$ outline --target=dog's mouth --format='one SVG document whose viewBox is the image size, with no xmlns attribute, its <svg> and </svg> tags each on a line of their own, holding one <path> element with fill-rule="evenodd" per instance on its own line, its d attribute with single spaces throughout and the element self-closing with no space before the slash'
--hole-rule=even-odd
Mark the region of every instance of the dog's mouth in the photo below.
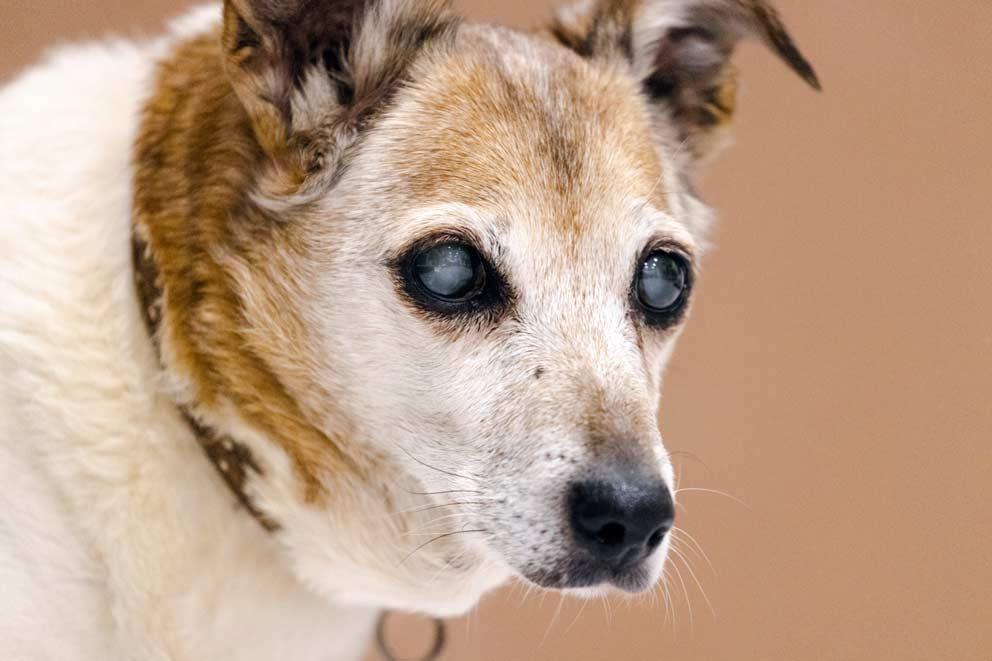
<svg viewBox="0 0 992 661">
<path fill-rule="evenodd" d="M 644 592 L 652 588 L 656 580 L 647 560 L 618 567 L 613 567 L 582 559 L 573 559 L 560 564 L 554 568 L 525 572 L 521 575 L 528 581 L 542 588 L 558 590 L 579 590 L 593 588 L 615 588 L 626 593 L 635 594 Z"/>
</svg>

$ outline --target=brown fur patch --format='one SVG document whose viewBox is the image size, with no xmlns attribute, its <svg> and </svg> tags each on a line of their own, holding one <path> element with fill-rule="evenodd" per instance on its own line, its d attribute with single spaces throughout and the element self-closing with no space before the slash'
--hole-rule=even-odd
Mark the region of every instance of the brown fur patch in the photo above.
<svg viewBox="0 0 992 661">
<path fill-rule="evenodd" d="M 402 76 L 426 44 L 451 37 L 459 23 L 447 0 L 412 0 L 394 5 L 388 18 L 374 0 L 283 0 L 229 0 L 225 1 L 223 39 L 226 72 L 249 115 L 261 146 L 277 163 L 289 169 L 290 183 L 299 183 L 301 174 L 312 170 L 321 156 L 319 146 L 308 144 L 310 136 L 292 134 L 292 98 L 308 69 L 320 64 L 336 88 L 340 112 L 327 115 L 330 124 L 317 133 L 332 133 L 343 126 L 358 127 L 384 105 Z"/>
<path fill-rule="evenodd" d="M 646 16 L 650 11 L 660 12 L 663 8 L 649 9 L 645 0 L 597 0 L 583 10 L 563 11 L 552 23 L 548 31 L 557 41 L 584 57 L 607 61 L 627 60 L 639 71 L 648 71 L 642 85 L 647 96 L 668 108 L 670 117 L 693 156 L 703 158 L 722 142 L 722 133 L 734 116 L 737 75 L 729 60 L 737 41 L 745 34 L 762 40 L 791 68 L 814 88 L 820 89 L 815 71 L 796 46 L 773 6 L 765 0 L 711 0 L 679 3 L 680 14 L 668 17 L 669 28 L 663 33 L 651 36 L 653 53 L 637 53 L 631 35 L 638 30 L 637 21 L 651 22 Z M 637 62 L 638 57 L 650 60 Z"/>
<path fill-rule="evenodd" d="M 238 500 L 267 531 L 272 532 L 279 530 L 279 524 L 260 511 L 244 490 L 249 471 L 261 475 L 262 471 L 253 458 L 249 449 L 227 437 L 218 437 L 213 431 L 202 426 L 183 406 L 179 408 L 200 444 Z M 132 262 L 139 303 L 149 335 L 157 347 L 163 292 L 163 283 L 146 242 L 136 234 L 132 237 Z"/>
<path fill-rule="evenodd" d="M 313 374 L 301 347 L 315 344 L 302 310 L 285 302 L 306 300 L 305 289 L 313 279 L 304 249 L 306 222 L 289 223 L 256 205 L 249 197 L 256 190 L 273 199 L 299 192 L 324 164 L 324 149 L 331 148 L 341 126 L 357 132 L 366 118 L 385 103 L 406 68 L 424 45 L 452 35 L 457 24 L 444 0 L 395 4 L 388 15 L 371 10 L 373 2 L 226 0 L 223 29 L 180 44 L 171 58 L 160 66 L 154 92 L 146 104 L 135 151 L 134 211 L 136 233 L 147 242 L 162 291 L 160 340 L 168 367 L 188 388 L 186 405 L 201 419 L 221 419 L 230 411 L 283 448 L 300 476 L 307 500 L 319 499 L 327 475 L 367 475 L 369 463 L 341 440 L 349 436 L 346 417 L 334 415 L 334 397 L 306 375 Z M 294 134 L 293 101 L 308 67 L 316 67 L 348 90 L 336 99 L 319 99 L 324 124 Z M 339 438 L 329 438 L 314 421 L 334 417 Z"/>
<path fill-rule="evenodd" d="M 312 424 L 279 374 L 292 373 L 291 351 L 282 346 L 288 337 L 266 337 L 266 320 L 247 319 L 243 302 L 246 285 L 230 268 L 223 256 L 235 256 L 249 268 L 262 271 L 288 266 L 272 259 L 273 252 L 291 250 L 295 239 L 292 229 L 268 218 L 246 200 L 258 171 L 267 164 L 263 152 L 254 138 L 252 124 L 225 77 L 219 35 L 209 34 L 182 45 L 173 58 L 161 65 L 157 86 L 145 109 L 135 153 L 134 213 L 137 232 L 146 239 L 163 288 L 160 342 L 167 343 L 168 366 L 192 387 L 189 404 L 199 416 L 206 412 L 220 415 L 225 406 L 232 406 L 241 418 L 280 445 L 290 458 L 304 482 L 307 499 L 319 497 L 321 473 L 355 470 L 355 460 L 347 455 L 339 440 L 328 438 Z M 305 341 L 302 321 L 293 318 L 293 308 L 281 306 L 278 329 L 293 329 L 286 334 L 291 341 Z M 294 295 L 276 281 L 272 291 L 250 293 L 263 298 Z"/>
</svg>

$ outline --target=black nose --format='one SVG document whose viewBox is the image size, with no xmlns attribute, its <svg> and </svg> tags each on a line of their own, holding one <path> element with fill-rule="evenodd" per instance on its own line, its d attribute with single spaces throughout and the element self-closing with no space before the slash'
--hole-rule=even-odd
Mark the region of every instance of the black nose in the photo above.
<svg viewBox="0 0 992 661">
<path fill-rule="evenodd" d="M 570 487 L 567 504 L 573 532 L 578 542 L 599 560 L 617 568 L 641 561 L 656 549 L 674 524 L 674 505 L 669 488 L 661 479 L 647 480 L 623 478 L 607 480 L 595 480 L 573 483 Z"/>
</svg>

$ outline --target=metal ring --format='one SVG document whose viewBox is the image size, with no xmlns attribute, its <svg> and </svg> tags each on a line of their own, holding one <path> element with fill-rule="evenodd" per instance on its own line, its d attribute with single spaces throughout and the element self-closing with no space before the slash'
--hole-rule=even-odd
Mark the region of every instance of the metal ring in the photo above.
<svg viewBox="0 0 992 661">
<path fill-rule="evenodd" d="M 376 641 L 380 652 L 387 661 L 403 661 L 393 651 L 386 640 L 386 623 L 391 611 L 384 611 L 379 618 L 376 631 Z M 420 661 L 437 661 L 440 657 L 446 642 L 446 630 L 444 621 L 433 617 L 432 621 L 435 627 L 435 634 L 433 646 L 430 650 Z"/>
</svg>

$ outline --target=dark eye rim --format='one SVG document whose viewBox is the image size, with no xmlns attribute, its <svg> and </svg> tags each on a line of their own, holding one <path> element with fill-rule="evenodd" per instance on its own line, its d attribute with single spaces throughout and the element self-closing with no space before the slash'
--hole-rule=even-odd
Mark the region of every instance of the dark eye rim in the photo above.
<svg viewBox="0 0 992 661">
<path fill-rule="evenodd" d="M 463 317 L 473 317 L 483 315 L 499 316 L 509 305 L 512 299 L 512 293 L 505 280 L 473 237 L 458 231 L 446 230 L 428 235 L 409 243 L 398 255 L 388 261 L 399 289 L 405 298 L 417 308 L 433 316 L 442 318 Z M 477 281 L 468 294 L 457 298 L 449 298 L 438 295 L 427 288 L 416 274 L 416 260 L 423 252 L 443 245 L 456 245 L 463 246 L 472 251 L 479 264 Z"/>
<path fill-rule="evenodd" d="M 684 317 L 695 279 L 695 274 L 692 260 L 683 249 L 676 245 L 665 243 L 651 245 L 643 251 L 636 262 L 631 287 L 631 298 L 635 306 L 642 314 L 648 325 L 657 328 L 664 329 L 675 325 Z M 663 309 L 655 308 L 645 303 L 641 298 L 638 287 L 641 269 L 645 262 L 658 253 L 674 260 L 681 268 L 685 277 L 685 285 L 678 299 L 671 305 Z"/>
</svg>

